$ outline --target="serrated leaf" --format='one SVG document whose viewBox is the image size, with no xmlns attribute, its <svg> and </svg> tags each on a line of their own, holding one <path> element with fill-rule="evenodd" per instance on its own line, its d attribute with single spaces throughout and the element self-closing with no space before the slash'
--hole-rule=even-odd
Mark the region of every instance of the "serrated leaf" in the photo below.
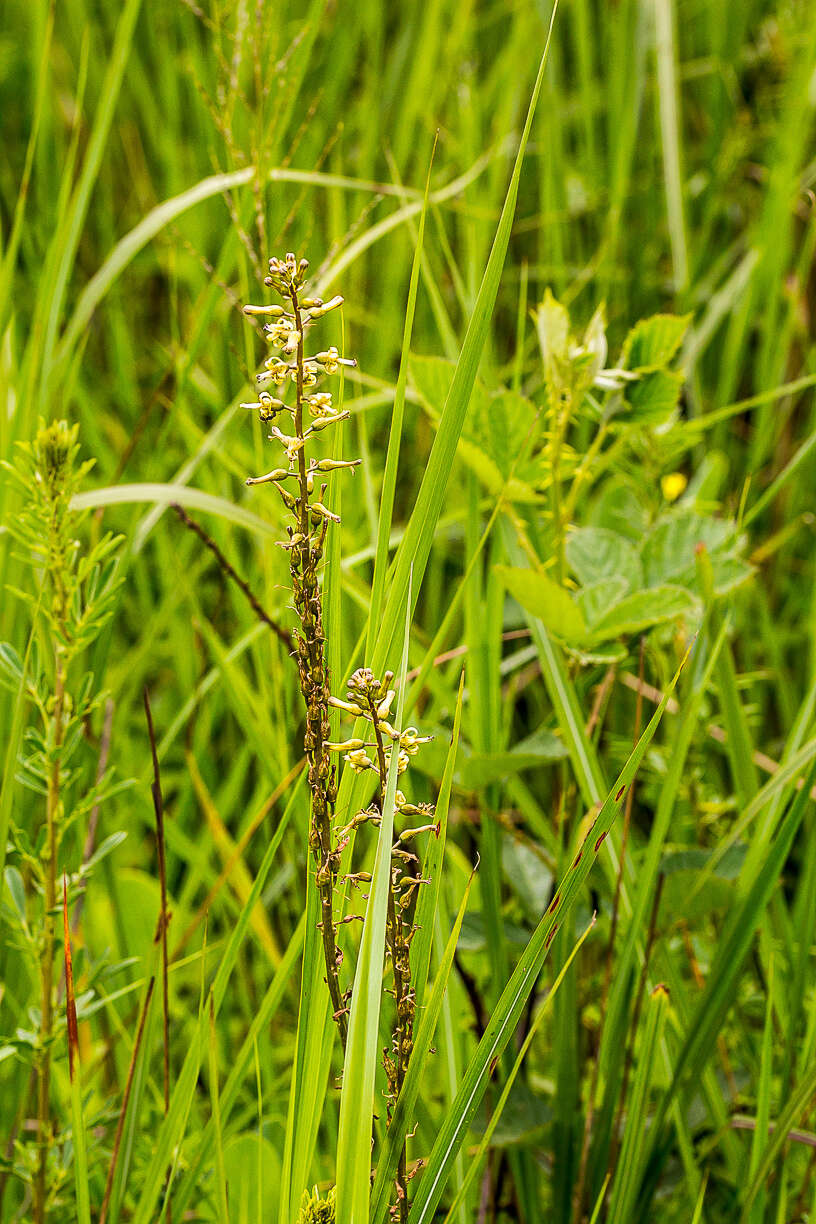
<svg viewBox="0 0 816 1224">
<path fill-rule="evenodd" d="M 732 525 L 723 521 L 689 512 L 685 512 L 666 517 L 658 522 L 643 542 L 640 550 L 646 585 L 652 587 L 675 580 L 695 568 L 695 552 L 698 544 L 703 544 L 711 554 L 715 554 L 726 542 L 733 531 Z"/>
<path fill-rule="evenodd" d="M 595 626 L 608 614 L 609 610 L 630 594 L 626 579 L 620 576 L 605 578 L 582 589 L 576 598 L 589 629 L 594 630 Z"/>
<path fill-rule="evenodd" d="M 667 585 L 634 593 L 625 597 L 593 626 L 593 639 L 600 642 L 620 635 L 636 633 L 666 621 L 683 618 L 697 621 L 703 613 L 700 601 L 689 591 L 681 587 Z"/>
<path fill-rule="evenodd" d="M 524 608 L 543 623 L 553 633 L 569 642 L 580 643 L 587 638 L 587 627 L 580 607 L 570 594 L 545 574 L 538 571 L 505 566 L 495 566 L 496 571 L 502 579 L 507 589 Z"/>
<path fill-rule="evenodd" d="M 585 527 L 572 531 L 566 539 L 566 556 L 570 568 L 583 587 L 607 578 L 620 576 L 625 579 L 629 590 L 639 590 L 643 584 L 643 567 L 636 547 L 619 533 L 603 527 Z"/>
<path fill-rule="evenodd" d="M 639 546 L 643 538 L 644 534 L 648 532 L 650 519 L 649 512 L 639 494 L 640 490 L 632 485 L 630 479 L 620 476 L 613 477 L 603 485 L 596 504 L 591 509 L 590 520 L 594 525 L 611 530 L 628 540 L 633 541 Z"/>
<path fill-rule="evenodd" d="M 674 357 L 682 342 L 691 320 L 691 315 L 679 316 L 664 314 L 658 314 L 649 318 L 639 321 L 630 331 L 624 343 L 621 359 L 622 367 L 629 370 L 655 370 L 666 366 Z"/>
<path fill-rule="evenodd" d="M 645 373 L 637 381 L 627 384 L 622 408 L 615 416 L 615 420 L 622 420 L 631 424 L 655 426 L 665 423 L 671 416 L 677 406 L 684 377 L 682 372 L 662 370 Z"/>
<path fill-rule="evenodd" d="M 529 429 L 530 423 L 535 417 L 536 409 L 532 402 L 518 392 L 506 389 L 491 397 L 487 406 L 487 420 L 485 424 L 485 440 L 491 455 L 505 480 L 509 475 L 513 464 Z"/>
</svg>

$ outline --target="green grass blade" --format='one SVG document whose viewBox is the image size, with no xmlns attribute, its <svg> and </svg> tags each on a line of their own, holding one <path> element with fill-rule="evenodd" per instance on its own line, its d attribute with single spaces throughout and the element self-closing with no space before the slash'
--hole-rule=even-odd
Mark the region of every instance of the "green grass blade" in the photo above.
<svg viewBox="0 0 816 1224">
<path fill-rule="evenodd" d="M 474 874 L 470 874 L 455 921 L 436 975 L 432 992 L 415 1035 L 414 1048 L 379 1159 L 371 1197 L 371 1224 L 382 1224 L 388 1211 L 389 1194 L 397 1167 L 402 1144 L 402 1136 L 411 1128 L 413 1113 L 422 1083 L 422 1079 L 434 1034 L 441 1010 L 450 972 L 469 898 Z"/>
<path fill-rule="evenodd" d="M 379 1025 L 385 946 L 386 922 L 391 870 L 391 852 L 398 773 L 397 768 L 398 752 L 391 750 L 372 880 L 355 973 L 351 1004 L 340 1107 L 340 1122 L 337 1152 L 337 1224 L 369 1224 L 369 1207 L 372 1128 L 373 1124 L 375 1079 L 379 1042 Z M 408 578 L 406 616 L 396 725 L 401 728 L 405 697 L 411 606 L 411 584 Z"/>
<path fill-rule="evenodd" d="M 756 1172 L 745 1193 L 740 1224 L 747 1224 L 752 1206 L 782 1149 L 787 1139 L 789 1131 L 794 1128 L 809 1107 L 816 1089 L 816 1061 L 808 1069 L 786 1107 L 777 1119 L 764 1150 Z"/>
<path fill-rule="evenodd" d="M 657 68 L 657 100 L 660 124 L 668 226 L 671 246 L 674 286 L 676 291 L 682 292 L 688 284 L 688 261 L 686 231 L 683 201 L 683 180 L 681 146 L 682 122 L 680 112 L 680 94 L 677 81 L 677 46 L 676 42 L 674 0 L 657 0 L 654 6 Z"/>
<path fill-rule="evenodd" d="M 181 1143 L 196 1087 L 202 1050 L 207 1037 L 208 1016 L 204 1013 L 200 1018 L 172 1093 L 169 1110 L 157 1134 L 151 1160 L 145 1175 L 133 1224 L 153 1224 L 157 1202 L 163 1186 L 165 1174 L 173 1153 Z M 301 775 L 273 838 L 267 849 L 246 901 L 233 928 L 211 988 L 214 1014 L 218 1016 L 228 983 L 249 925 L 250 918 L 276 856 L 294 804 L 299 800 L 303 779 Z"/>
<path fill-rule="evenodd" d="M 816 762 L 810 768 L 804 785 L 790 805 L 760 872 L 746 896 L 733 907 L 717 947 L 717 953 L 709 971 L 707 985 L 698 1001 L 681 1049 L 675 1061 L 673 1079 L 661 1100 L 652 1134 L 651 1149 L 656 1150 L 669 1107 L 683 1085 L 698 1083 L 710 1056 L 725 1015 L 733 1003 L 735 985 L 754 938 L 756 928 L 769 901 L 804 815 L 816 773 Z"/>
<path fill-rule="evenodd" d="M 89 142 L 81 174 L 73 197 L 69 216 L 59 242 L 59 261 L 50 294 L 43 358 L 44 378 L 48 379 L 68 282 L 75 258 L 94 185 L 99 173 L 103 155 L 131 48 L 136 21 L 141 7 L 141 0 L 127 0 L 121 10 L 100 96 L 100 103 Z"/>
<path fill-rule="evenodd" d="M 650 996 L 631 1096 L 628 1106 L 627 1123 L 612 1185 L 609 1220 L 627 1220 L 632 1218 L 641 1167 L 644 1139 L 647 1129 L 648 1100 L 656 1062 L 655 1055 L 660 1041 L 670 996 L 665 986 L 658 985 Z"/>
<path fill-rule="evenodd" d="M 575 957 L 595 924 L 595 916 L 575 943 L 544 1000 L 537 1011 L 505 1082 L 489 1123 L 475 1153 L 470 1158 L 464 1181 L 451 1205 L 444 1224 L 453 1224 L 455 1213 L 465 1201 L 467 1191 L 477 1176 L 494 1133 L 509 1099 L 510 1093 L 534 1038 Z"/>
<path fill-rule="evenodd" d="M 23 224 L 29 193 L 34 156 L 39 136 L 44 104 L 50 85 L 48 69 L 54 24 L 54 7 L 48 11 L 38 67 L 36 73 L 37 89 L 30 135 L 28 141 L 24 167 L 15 205 L 11 230 L 0 265 L 0 334 L 6 330 L 6 309 L 14 278 L 15 267 L 23 231 Z"/>
<path fill-rule="evenodd" d="M 307 1185 L 319 1120 L 318 1098 L 322 1099 L 322 1076 L 319 1084 L 314 1069 L 321 1064 L 321 1055 L 328 1025 L 333 1025 L 329 1012 L 328 993 L 325 986 L 322 942 L 318 926 L 320 919 L 320 905 L 312 865 L 310 861 L 306 868 L 306 928 L 293 1073 L 290 1091 L 284 1150 L 279 1212 L 280 1224 L 289 1224 L 296 1214 L 302 1193 Z"/>
<path fill-rule="evenodd" d="M 748 1164 L 747 1181 L 749 1185 L 757 1172 L 769 1129 L 773 1064 L 774 990 L 774 961 L 772 952 L 768 970 L 768 980 L 765 1021 L 762 1043 L 756 1102 L 755 1127 L 753 1132 Z M 764 1193 L 760 1193 L 751 1207 L 750 1218 L 753 1224 L 761 1224 L 765 1217 Z"/>
<path fill-rule="evenodd" d="M 707 636 L 705 622 L 698 639 L 689 689 L 685 699 L 668 771 L 661 785 L 660 794 L 647 845 L 638 865 L 632 904 L 632 914 L 623 927 L 622 940 L 616 951 L 615 968 L 605 1015 L 599 1055 L 601 1078 L 605 1085 L 602 1108 L 597 1114 L 593 1128 L 593 1162 L 596 1167 L 606 1168 L 613 1124 L 618 1110 L 618 1095 L 623 1075 L 632 987 L 637 965 L 638 948 L 642 944 L 648 914 L 658 882 L 661 860 L 675 810 L 688 755 L 699 725 L 700 714 L 719 652 L 725 640 L 725 629 L 721 631 L 706 655 Z"/>
<path fill-rule="evenodd" d="M 174 503 L 213 514 L 262 537 L 276 540 L 280 533 L 277 527 L 228 499 L 181 484 L 146 483 L 126 484 L 89 491 L 78 495 L 71 501 L 72 508 L 76 510 L 93 509 L 119 505 L 145 503 L 165 507 Z"/>
<path fill-rule="evenodd" d="M 621 798 L 635 775 L 645 752 L 656 731 L 685 661 L 685 656 L 660 704 L 595 818 L 564 880 L 526 947 L 491 1016 L 489 1024 L 467 1069 L 458 1094 L 442 1125 L 427 1163 L 409 1218 L 409 1224 L 421 1224 L 432 1219 L 453 1162 L 488 1083 L 495 1060 L 499 1058 L 517 1023 L 529 994 L 535 985 L 562 916 L 572 908 L 606 837 L 615 820 Z"/>
<path fill-rule="evenodd" d="M 461 675 L 452 732 L 436 806 L 436 816 L 439 826 L 438 836 L 429 838 L 428 848 L 423 860 L 423 874 L 430 880 L 429 884 L 421 889 L 416 909 L 415 923 L 418 928 L 411 947 L 412 979 L 418 1005 L 422 1005 L 428 976 L 433 942 L 434 920 L 437 909 L 443 868 L 451 790 L 459 740 L 464 683 L 464 670 Z"/>
<path fill-rule="evenodd" d="M 278 1009 L 289 986 L 303 948 L 306 918 L 304 914 L 287 948 L 280 965 L 256 1011 L 244 1041 L 231 1059 L 229 1073 L 220 1096 L 220 1107 L 223 1120 L 228 1117 L 242 1091 L 244 1076 L 253 1056 L 258 1039 L 268 1028 Z M 200 1134 L 195 1152 L 190 1156 L 189 1165 L 173 1198 L 174 1208 L 181 1218 L 198 1187 L 198 1182 L 205 1164 L 210 1158 L 215 1136 L 214 1122 L 211 1118 Z"/>
<path fill-rule="evenodd" d="M 209 998 L 209 1022 L 208 1059 L 212 1116 L 214 1127 L 215 1164 L 216 1176 L 216 1198 L 220 1218 L 228 1222 L 230 1217 L 227 1201 L 227 1187 L 224 1161 L 223 1136 L 218 1080 L 218 1044 L 212 994 Z"/>
<path fill-rule="evenodd" d="M 398 376 L 394 398 L 389 438 L 380 497 L 380 511 L 378 516 L 376 549 L 369 610 L 366 657 L 372 657 L 374 642 L 380 620 L 388 561 L 388 554 L 403 424 L 411 340 L 414 322 L 433 160 L 436 144 L 435 140 L 428 169 L 410 277 Z"/>
<path fill-rule="evenodd" d="M 371 665 L 377 674 L 388 660 L 399 621 L 403 595 L 413 572 L 413 600 L 418 596 L 433 541 L 434 529 L 442 509 L 455 455 L 492 317 L 512 227 L 523 160 L 543 80 L 557 7 L 555 3 L 513 170 L 490 254 L 473 311 L 411 517 L 395 560 L 392 580 Z"/>
</svg>

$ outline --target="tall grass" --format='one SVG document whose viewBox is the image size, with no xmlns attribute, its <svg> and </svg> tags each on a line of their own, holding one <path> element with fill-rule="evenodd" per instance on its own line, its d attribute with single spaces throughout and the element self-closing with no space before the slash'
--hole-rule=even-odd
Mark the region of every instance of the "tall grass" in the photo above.
<svg viewBox="0 0 816 1224">
<path fill-rule="evenodd" d="M 386 1220 L 404 1145 L 410 1224 L 427 1220 L 781 1221 L 813 1219 L 814 990 L 816 651 L 811 492 L 813 482 L 814 24 L 804 0 L 678 0 L 493 4 L 326 5 L 12 3 L 0 39 L 0 460 L 17 465 L 43 419 L 77 422 L 82 457 L 96 460 L 72 504 L 80 557 L 104 550 L 106 531 L 124 536 L 107 620 L 77 646 L 73 665 L 95 695 L 63 761 L 46 567 L 16 529 L 31 489 L 0 478 L 0 860 L 0 1220 L 132 1220 L 292 1221 L 306 1219 Z M 342 518 L 321 572 L 330 688 L 339 697 L 355 667 L 402 671 L 403 718 L 436 737 L 414 768 L 416 801 L 436 802 L 440 836 L 421 835 L 426 874 L 412 949 L 416 1041 L 397 1099 L 387 1106 L 381 1054 L 392 1034 L 378 927 L 387 857 L 364 827 L 341 869 L 374 873 L 369 899 L 335 894 L 342 949 L 341 990 L 355 985 L 345 1061 L 326 987 L 309 816 L 288 559 L 277 549 L 286 513 L 266 486 L 245 489 L 245 476 L 272 468 L 266 425 L 242 412 L 257 366 L 240 305 L 257 297 L 269 254 L 309 250 L 316 292 L 346 299 L 325 340 L 359 359 L 343 383 L 344 432 L 331 445 L 363 462 L 327 509 Z M 364 777 L 341 777 L 336 819 L 369 803 Z M 157 923 L 168 947 L 166 1076 Z M 57 766 L 50 800 L 29 767 L 38 752 Z M 152 785 L 160 767 L 165 846 L 156 840 Z M 78 1032 L 70 1074 L 66 1003 L 74 998 Z M 143 690 L 151 697 L 157 769 L 144 719 Z M 57 882 L 65 872 L 68 936 L 63 940 Z"/>
</svg>

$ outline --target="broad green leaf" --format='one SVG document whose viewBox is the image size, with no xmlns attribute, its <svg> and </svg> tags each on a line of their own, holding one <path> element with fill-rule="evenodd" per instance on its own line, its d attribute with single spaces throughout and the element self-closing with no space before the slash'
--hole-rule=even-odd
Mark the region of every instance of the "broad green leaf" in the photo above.
<svg viewBox="0 0 816 1224">
<path fill-rule="evenodd" d="M 535 405 L 524 396 L 514 390 L 502 390 L 490 397 L 484 408 L 487 419 L 481 423 L 480 435 L 490 456 L 495 462 L 505 480 L 510 476 L 522 445 L 537 411 Z M 522 479 L 526 478 L 525 468 L 523 464 L 517 468 L 517 475 Z"/>
<path fill-rule="evenodd" d="M 699 873 L 711 860 L 713 852 L 700 846 L 665 851 L 660 862 L 660 873 L 667 877 L 677 872 Z M 725 880 L 733 880 L 737 878 L 745 860 L 747 847 L 743 845 L 733 845 L 718 861 L 712 873 Z"/>
<path fill-rule="evenodd" d="M 224 1163 L 229 1194 L 230 1220 L 245 1221 L 271 1221 L 277 1217 L 278 1207 L 277 1193 L 280 1182 L 280 1157 L 275 1145 L 262 1135 L 246 1133 L 234 1137 L 224 1145 Z M 262 1185 L 259 1185 L 259 1163 L 263 1176 Z M 262 1215 L 258 1215 L 259 1204 Z"/>
<path fill-rule="evenodd" d="M 507 589 L 525 610 L 542 622 L 549 631 L 569 642 L 580 643 L 586 639 L 587 627 L 580 607 L 570 594 L 545 574 L 536 570 L 497 565 L 496 569 Z"/>
<path fill-rule="evenodd" d="M 457 783 L 464 789 L 477 791 L 493 782 L 499 781 L 515 773 L 519 773 L 564 759 L 568 754 L 563 741 L 551 732 L 541 729 L 508 751 L 491 753 L 475 753 L 462 759 L 455 775 Z"/>
<path fill-rule="evenodd" d="M 642 426 L 656 427 L 668 421 L 677 406 L 684 379 L 682 373 L 663 370 L 644 373 L 638 380 L 627 384 L 622 407 L 615 414 L 614 419 Z"/>
<path fill-rule="evenodd" d="M 642 490 L 623 475 L 612 475 L 603 485 L 596 502 L 589 508 L 588 521 L 599 527 L 609 529 L 629 540 L 638 548 L 650 527 L 650 511 Z"/>
<path fill-rule="evenodd" d="M 643 541 L 640 552 L 647 586 L 652 587 L 668 582 L 676 581 L 683 576 L 694 573 L 697 546 L 703 544 L 712 556 L 729 540 L 733 532 L 732 525 L 724 521 L 683 511 L 662 518 Z"/>
<path fill-rule="evenodd" d="M 691 321 L 691 315 L 679 316 L 664 314 L 658 314 L 637 323 L 630 331 L 624 343 L 620 365 L 629 370 L 654 370 L 667 366 L 678 351 Z"/>
<path fill-rule="evenodd" d="M 568 535 L 566 542 L 566 557 L 571 570 L 582 586 L 588 586 L 607 578 L 620 577 L 625 580 L 628 590 L 637 591 L 643 586 L 643 569 L 637 548 L 628 540 L 617 532 L 602 527 L 587 527 L 574 530 Z"/>
<path fill-rule="evenodd" d="M 592 625 L 592 641 L 601 642 L 626 634 L 636 633 L 663 622 L 679 619 L 687 620 L 694 629 L 702 614 L 702 607 L 699 600 L 684 588 L 667 585 L 627 595 Z"/>
<path fill-rule="evenodd" d="M 524 437 L 535 410 L 529 402 L 509 391 L 493 397 L 480 380 L 476 378 L 462 435 L 459 440 L 457 450 L 459 457 L 474 473 L 489 492 L 496 494 L 503 492 L 513 455 Z M 441 419 L 441 408 L 449 392 L 455 370 L 455 364 L 442 358 L 411 356 L 410 361 L 411 378 L 432 422 L 438 429 Z M 535 502 L 539 497 L 528 484 L 517 476 L 510 480 L 507 495 L 514 501 Z M 530 415 L 526 424 L 514 424 L 524 406 Z"/>
<path fill-rule="evenodd" d="M 508 834 L 502 836 L 502 865 L 505 876 L 509 885 L 521 901 L 528 916 L 532 916 L 536 921 L 546 906 L 551 894 L 553 875 L 541 853 L 528 843 Z"/>
<path fill-rule="evenodd" d="M 611 610 L 626 597 L 630 589 L 625 578 L 621 576 L 610 576 L 584 587 L 577 593 L 576 601 L 581 610 L 589 632 L 593 632 L 597 624 L 607 616 Z"/>
</svg>

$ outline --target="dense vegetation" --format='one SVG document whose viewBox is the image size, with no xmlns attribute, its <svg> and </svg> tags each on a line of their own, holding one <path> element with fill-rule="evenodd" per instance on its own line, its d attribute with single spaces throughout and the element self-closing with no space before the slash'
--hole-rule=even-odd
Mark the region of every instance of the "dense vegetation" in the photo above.
<svg viewBox="0 0 816 1224">
<path fill-rule="evenodd" d="M 814 312 L 816 25 L 806 0 L 573 0 L 482 4 L 437 0 L 286 3 L 5 0 L 0 38 L 0 577 L 0 1221 L 157 1221 L 431 1221 L 802 1221 L 816 1219 L 816 978 L 814 478 L 816 474 Z"/>
</svg>

